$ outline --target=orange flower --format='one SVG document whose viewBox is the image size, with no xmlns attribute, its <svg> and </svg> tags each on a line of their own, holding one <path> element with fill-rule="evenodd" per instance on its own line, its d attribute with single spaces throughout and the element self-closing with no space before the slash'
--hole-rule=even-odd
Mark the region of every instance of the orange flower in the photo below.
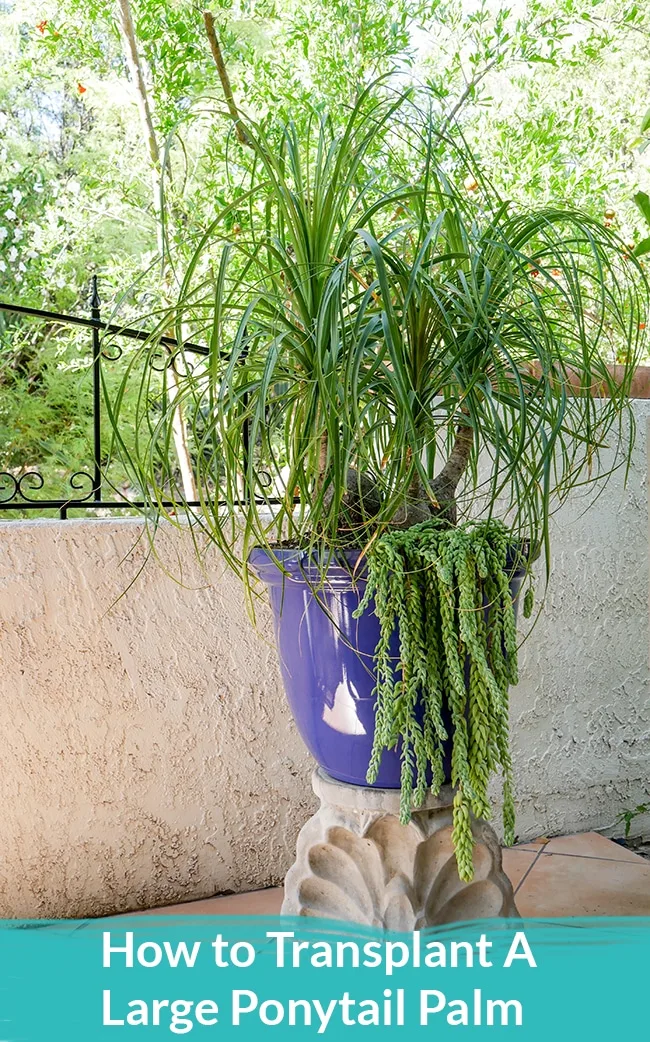
<svg viewBox="0 0 650 1042">
<path fill-rule="evenodd" d="M 79 95 L 83 95 L 87 90 L 87 88 L 80 83 L 78 81 L 77 86 L 77 90 Z"/>
<path fill-rule="evenodd" d="M 464 187 L 467 192 L 473 192 L 477 191 L 479 187 L 477 179 L 470 173 L 464 180 Z"/>
<path fill-rule="evenodd" d="M 638 325 L 639 330 L 643 330 L 646 328 L 646 324 L 647 323 L 643 322 Z"/>
<path fill-rule="evenodd" d="M 42 34 L 44 34 L 46 29 L 48 25 L 48 20 L 43 20 L 36 25 L 36 29 Z"/>
</svg>

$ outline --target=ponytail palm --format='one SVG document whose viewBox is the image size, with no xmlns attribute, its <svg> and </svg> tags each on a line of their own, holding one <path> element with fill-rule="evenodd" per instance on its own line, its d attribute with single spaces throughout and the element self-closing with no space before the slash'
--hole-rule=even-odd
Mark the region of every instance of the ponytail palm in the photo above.
<svg viewBox="0 0 650 1042">
<path fill-rule="evenodd" d="M 640 352 L 647 298 L 645 282 L 636 264 L 614 236 L 584 213 L 551 207 L 521 214 L 486 190 L 477 202 L 468 203 L 441 175 L 421 217 L 395 236 L 380 239 L 364 231 L 359 234 L 371 256 L 375 274 L 373 285 L 375 346 L 356 345 L 355 375 L 346 394 L 360 469 L 380 470 L 383 496 L 380 523 L 389 525 L 400 517 L 400 498 L 406 494 L 452 522 L 479 511 L 504 517 L 515 536 L 538 543 L 547 541 L 549 515 L 573 488 L 606 477 L 617 464 L 627 461 L 634 437 L 634 419 L 629 407 L 629 387 Z M 623 378 L 612 376 L 614 361 L 624 361 Z"/>
<path fill-rule="evenodd" d="M 206 360 L 190 364 L 182 348 L 172 360 L 182 390 L 172 399 L 164 393 L 156 335 L 131 361 L 123 385 L 142 374 L 136 450 L 129 463 L 155 514 L 175 520 L 183 509 L 246 577 L 250 550 L 287 543 L 315 553 L 324 573 L 337 549 L 355 547 L 368 559 L 368 585 L 358 611 L 374 606 L 382 633 L 376 653 L 377 715 L 369 781 L 376 779 L 382 751 L 400 744 L 402 761 L 402 819 L 444 780 L 444 744 L 453 737 L 454 841 L 461 878 L 472 878 L 472 815 L 489 815 L 488 784 L 496 769 L 503 773 L 505 837 L 514 838 L 514 815 L 508 735 L 508 686 L 518 677 L 511 579 L 515 566 L 548 545 L 549 518 L 571 490 L 598 481 L 629 460 L 635 430 L 628 396 L 646 322 L 647 286 L 640 266 L 617 237 L 586 214 L 561 206 L 519 211 L 476 172 L 465 148 L 435 131 L 407 96 L 376 101 L 369 89 L 341 128 L 329 117 L 310 113 L 300 124 L 268 129 L 247 125 L 246 184 L 208 229 L 188 269 L 173 316 L 180 340 L 185 329 L 208 344 Z M 175 409 L 189 421 L 200 506 L 184 502 L 170 449 Z M 121 394 L 111 413 L 118 442 Z M 395 629 L 399 638 L 399 664 L 390 655 Z M 442 722 L 449 708 L 454 736 Z"/>
<path fill-rule="evenodd" d="M 406 103 L 402 96 L 377 102 L 366 91 L 343 127 L 336 128 L 328 116 L 309 112 L 298 127 L 292 123 L 265 130 L 250 123 L 246 128 L 248 181 L 206 231 L 188 267 L 173 316 L 180 342 L 191 328 L 193 341 L 203 337 L 210 347 L 205 365 L 181 349 L 170 362 L 184 377 L 183 389 L 170 404 L 163 393 L 158 335 L 171 316 L 165 316 L 143 350 L 132 357 L 122 385 L 141 379 L 135 452 L 127 458 L 138 483 L 156 511 L 174 519 L 184 504 L 168 448 L 175 415 L 180 408 L 190 422 L 201 509 L 191 513 L 236 565 L 232 544 L 243 528 L 243 558 L 254 543 L 328 535 L 338 541 L 340 496 L 336 491 L 341 469 L 352 465 L 352 437 L 340 429 L 346 413 L 344 371 L 358 343 L 372 344 L 358 320 L 369 276 L 354 269 L 350 252 L 361 229 L 385 230 L 413 194 L 413 185 L 391 178 L 385 155 L 396 111 Z M 118 447 L 126 453 L 119 431 L 122 394 L 109 407 Z"/>
<path fill-rule="evenodd" d="M 451 521 L 477 514 L 501 516 L 517 539 L 547 542 L 550 512 L 573 488 L 595 481 L 628 458 L 634 434 L 628 394 L 645 321 L 646 287 L 640 267 L 615 235 L 581 212 L 561 207 L 519 212 L 480 177 L 473 192 L 460 188 L 470 166 L 466 151 L 432 132 L 429 124 L 418 134 L 415 108 L 407 97 L 375 102 L 369 90 L 340 129 L 322 114 L 267 131 L 250 124 L 247 183 L 206 232 L 187 270 L 174 313 L 177 329 L 210 345 L 206 363 L 174 358 L 182 392 L 170 400 L 161 390 L 156 337 L 132 361 L 124 380 L 142 379 L 134 473 L 156 510 L 176 518 L 183 502 L 169 450 L 174 411 L 182 407 L 192 427 L 193 458 L 202 507 L 190 513 L 237 566 L 255 545 L 363 546 L 383 532 L 438 516 Z M 613 361 L 625 363 L 622 378 L 612 376 Z M 119 430 L 119 398 L 112 419 Z"/>
</svg>

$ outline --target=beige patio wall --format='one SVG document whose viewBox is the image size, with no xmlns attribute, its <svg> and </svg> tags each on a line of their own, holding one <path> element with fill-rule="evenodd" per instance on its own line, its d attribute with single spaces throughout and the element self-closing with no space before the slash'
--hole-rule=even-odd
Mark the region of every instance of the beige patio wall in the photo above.
<svg viewBox="0 0 650 1042">
<path fill-rule="evenodd" d="M 248 623 L 238 582 L 210 557 L 205 575 L 196 566 L 188 533 L 166 530 L 157 544 L 159 562 L 150 559 L 130 589 L 126 589 L 147 556 L 139 521 L 10 522 L 0 523 L 0 612 L 2 667 L 0 671 L 0 916 L 91 916 L 279 883 L 292 858 L 296 833 L 314 805 L 309 785 L 310 764 L 285 707 L 265 610 L 259 612 L 260 638 Z M 544 614 L 523 649 L 521 682 L 511 695 L 520 838 L 608 826 L 623 807 L 636 804 L 650 788 L 650 696 L 648 688 L 648 554 L 645 435 L 650 403 L 639 402 L 639 440 L 627 490 L 617 475 L 593 511 L 583 518 L 576 499 L 555 519 L 553 575 Z"/>
</svg>

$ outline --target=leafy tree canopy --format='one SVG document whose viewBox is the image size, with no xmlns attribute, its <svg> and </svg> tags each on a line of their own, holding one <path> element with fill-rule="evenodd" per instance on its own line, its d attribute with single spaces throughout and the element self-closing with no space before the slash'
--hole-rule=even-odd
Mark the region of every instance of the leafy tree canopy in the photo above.
<svg viewBox="0 0 650 1042">
<path fill-rule="evenodd" d="M 226 110 L 222 84 L 211 56 L 201 10 L 187 0 L 60 0 L 0 0 L 0 299 L 74 313 L 86 309 L 89 273 L 99 273 L 106 317 L 116 308 L 123 322 L 153 312 L 174 293 L 201 234 L 215 213 L 237 200 L 249 154 L 237 144 Z M 647 152 L 650 15 L 643 5 L 612 0 L 514 0 L 511 5 L 482 0 L 217 0 L 211 7 L 236 104 L 257 121 L 307 111 L 303 102 L 340 109 L 342 119 L 371 79 L 390 72 L 396 85 L 423 84 L 438 100 L 440 120 L 454 118 L 502 193 L 522 203 L 566 202 L 619 231 L 632 247 L 648 236 L 643 210 L 634 204 L 634 195 L 650 191 Z M 0 468 L 17 473 L 38 466 L 56 489 L 89 460 L 89 340 L 86 334 L 26 321 L 0 311 Z M 124 34 L 124 8 L 130 12 L 142 78 L 139 91 Z M 246 206 L 232 209 L 231 228 L 247 223 Z M 107 366 L 109 391 L 120 377 Z M 143 95 L 149 111 L 149 134 L 142 114 Z"/>
</svg>

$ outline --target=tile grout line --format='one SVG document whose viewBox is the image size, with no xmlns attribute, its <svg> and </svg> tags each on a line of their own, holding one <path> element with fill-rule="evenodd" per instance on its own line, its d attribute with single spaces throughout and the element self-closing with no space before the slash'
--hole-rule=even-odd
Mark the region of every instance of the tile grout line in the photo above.
<svg viewBox="0 0 650 1042">
<path fill-rule="evenodd" d="M 539 859 L 542 853 L 542 850 L 538 851 L 538 852 L 514 890 L 513 896 L 516 896 L 528 876 L 532 871 L 535 865 Z"/>
<path fill-rule="evenodd" d="M 642 863 L 648 859 L 642 858 L 638 861 L 637 860 L 601 857 L 597 855 L 588 855 L 576 854 L 564 851 L 548 851 L 543 848 L 540 852 L 546 856 L 552 856 L 569 857 L 590 860 L 596 860 L 625 865 L 635 865 L 638 867 L 650 867 L 650 862 L 647 866 Z M 532 850 L 524 851 L 521 852 L 532 852 Z"/>
</svg>

